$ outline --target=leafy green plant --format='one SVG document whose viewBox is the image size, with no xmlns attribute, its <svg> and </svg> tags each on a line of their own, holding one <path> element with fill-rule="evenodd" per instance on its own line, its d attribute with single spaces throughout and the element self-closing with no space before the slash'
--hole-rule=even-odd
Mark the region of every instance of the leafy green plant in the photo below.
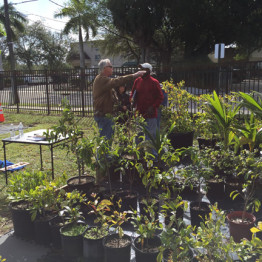
<svg viewBox="0 0 262 262">
<path fill-rule="evenodd" d="M 76 207 L 64 206 L 62 211 L 61 209 L 59 212 L 59 216 L 62 217 L 65 222 L 65 224 L 69 224 L 70 223 L 75 224 L 80 223 L 84 223 L 84 219 L 83 214 L 80 209 L 80 206 L 78 205 L 74 206 Z"/>
<path fill-rule="evenodd" d="M 25 200 L 30 204 L 32 216 L 32 220 L 36 220 L 35 219 L 37 215 L 44 215 L 50 211 L 59 211 L 59 206 L 63 198 L 65 191 L 58 188 L 64 183 L 66 179 L 66 175 L 59 177 L 53 181 L 49 181 L 47 174 L 40 171 L 35 172 L 25 171 L 24 172 L 18 173 L 14 176 L 11 177 L 10 182 L 8 188 L 9 199 L 13 201 L 16 200 Z"/>
<path fill-rule="evenodd" d="M 108 235 L 109 231 L 108 230 L 109 225 L 108 224 L 108 215 L 112 213 L 109 212 L 111 211 L 111 207 L 113 204 L 110 200 L 104 199 L 100 201 L 99 197 L 92 201 L 90 201 L 86 204 L 91 207 L 91 211 L 88 213 L 93 214 L 95 214 L 96 218 L 95 217 L 94 223 L 97 225 L 92 228 L 86 232 L 85 237 L 94 239 L 98 239 Z"/>
<path fill-rule="evenodd" d="M 56 183 L 45 180 L 43 184 L 44 185 L 37 186 L 34 190 L 30 190 L 29 193 L 28 201 L 32 204 L 31 219 L 35 220 L 38 214 L 44 217 L 49 213 L 52 212 L 58 212 L 60 209 L 60 205 L 64 196 L 65 192 L 64 190 L 58 190 Z"/>
<path fill-rule="evenodd" d="M 209 179 L 213 174 L 213 169 L 210 167 L 206 158 L 202 157 L 204 153 L 202 153 L 206 150 L 200 150 L 194 147 L 190 147 L 184 150 L 184 154 L 188 154 L 190 157 L 192 162 L 191 164 L 181 168 L 177 170 L 177 174 L 184 178 L 185 184 L 189 185 L 192 189 L 195 185 L 198 187 L 198 192 L 199 196 L 198 200 L 200 205 L 201 185 L 202 184 Z M 206 192 L 206 188 L 204 188 L 205 190 Z"/>
<path fill-rule="evenodd" d="M 253 113 L 252 112 L 248 119 L 246 117 L 244 125 L 240 125 L 238 128 L 239 133 L 237 141 L 239 146 L 242 146 L 247 144 L 249 147 L 249 151 L 254 152 L 254 150 L 258 148 L 260 143 L 262 142 L 262 132 L 261 125 L 256 118 L 255 118 Z"/>
<path fill-rule="evenodd" d="M 214 90 L 213 95 L 213 96 L 209 95 L 205 95 L 204 98 L 206 101 L 206 105 L 207 111 L 211 118 L 216 125 L 215 127 L 223 143 L 224 148 L 227 149 L 231 143 L 234 137 L 234 133 L 235 131 L 234 127 L 236 116 L 241 106 L 236 104 L 233 97 L 227 96 L 222 98 L 217 95 L 215 91 Z"/>
<path fill-rule="evenodd" d="M 169 165 L 174 164 L 179 161 L 178 152 L 178 151 L 174 152 L 173 148 L 170 143 L 170 139 L 168 137 L 171 132 L 172 132 L 175 125 L 175 123 L 173 123 L 167 131 L 161 132 L 157 129 L 155 139 L 148 130 L 144 127 L 144 131 L 147 135 L 149 138 L 149 140 L 145 141 L 146 146 L 150 148 L 151 148 L 157 152 L 157 158 L 154 160 L 157 164 L 158 169 L 162 168 L 161 165 Z"/>
<path fill-rule="evenodd" d="M 241 107 L 245 107 L 249 109 L 250 110 L 261 119 L 262 117 L 262 97 L 261 93 L 257 92 L 253 92 L 253 94 L 248 94 L 241 92 L 235 93 L 242 98 L 242 100 L 240 104 Z M 258 100 L 258 101 L 254 98 L 254 94 L 257 96 Z"/>
<path fill-rule="evenodd" d="M 72 224 L 67 226 L 62 230 L 62 234 L 66 236 L 78 236 L 83 234 L 87 228 L 88 226 L 83 223 L 72 223 Z"/>
<path fill-rule="evenodd" d="M 95 154 L 96 164 L 98 169 L 100 173 L 104 174 L 104 176 L 108 178 L 109 184 L 109 188 L 112 195 L 112 186 L 111 179 L 110 168 L 118 157 L 119 157 L 119 148 L 117 145 L 115 148 L 111 147 L 110 141 L 104 137 L 100 137 L 96 131 L 96 136 L 95 134 L 93 138 L 95 145 Z M 97 181 L 99 185 L 101 181 Z"/>
<path fill-rule="evenodd" d="M 195 240 L 192 236 L 193 232 L 193 229 L 191 225 L 189 225 L 185 227 L 179 227 L 179 231 L 175 228 L 169 226 L 164 230 L 160 236 L 161 241 L 162 245 L 159 249 L 160 251 L 157 257 L 157 262 L 162 262 L 163 256 L 166 252 L 168 261 L 173 262 L 173 261 L 182 262 L 188 262 L 192 261 L 192 259 L 193 253 L 191 249 L 193 248 Z"/>
<path fill-rule="evenodd" d="M 121 210 L 122 202 L 122 201 L 123 200 L 119 199 L 116 204 L 118 206 L 116 207 L 113 205 L 111 208 L 111 212 L 110 216 L 107 216 L 107 222 L 109 223 L 109 227 L 114 228 L 118 235 L 118 248 L 120 245 L 120 241 L 123 237 L 124 235 L 124 231 L 122 225 L 124 224 L 122 223 L 129 222 L 127 221 L 131 218 L 127 215 L 133 212 L 131 211 L 124 211 L 122 212 L 118 210 Z"/>
<path fill-rule="evenodd" d="M 174 123 L 175 123 L 173 130 L 173 132 L 189 132 L 193 131 L 193 120 L 189 111 L 189 104 L 196 100 L 196 97 L 188 92 L 184 88 L 185 83 L 186 82 L 182 81 L 176 84 L 174 84 L 172 80 L 163 82 L 163 88 L 168 96 L 168 107 L 163 110 L 164 118 L 166 120 L 168 128 Z"/>
<path fill-rule="evenodd" d="M 136 171 L 139 167 L 142 154 L 144 136 L 140 136 L 140 139 L 137 139 L 139 127 L 144 120 L 141 116 L 137 116 L 136 118 L 131 114 L 124 125 L 120 124 L 116 121 L 115 132 L 116 142 L 118 146 L 119 157 L 117 158 L 117 162 L 118 168 L 114 171 L 120 171 L 124 176 L 128 178 L 129 186 L 129 191 L 132 192 L 134 180 L 136 175 L 137 175 Z"/>
<path fill-rule="evenodd" d="M 219 177 L 221 178 L 236 175 L 236 168 L 238 164 L 239 160 L 239 158 L 234 152 L 234 151 L 227 149 L 226 151 L 224 148 L 218 149 L 210 149 L 208 148 L 201 152 L 202 157 L 206 162 L 207 160 L 207 165 L 214 170 L 214 175 Z"/>
<path fill-rule="evenodd" d="M 79 120 L 76 120 L 75 116 L 71 108 L 71 106 L 68 100 L 63 98 L 62 103 L 63 110 L 62 112 L 62 116 L 60 120 L 59 119 L 59 124 L 52 126 L 51 129 L 44 133 L 48 141 L 52 140 L 56 141 L 61 137 L 68 137 L 70 142 L 69 143 L 65 143 L 64 142 L 63 147 L 67 148 L 69 153 L 69 151 L 76 155 L 79 174 L 79 183 L 80 185 L 81 167 L 83 160 L 80 155 L 83 155 L 83 147 L 81 146 L 81 142 L 79 142 L 79 139 L 83 137 L 83 133 L 79 128 L 78 124 Z M 90 152 L 89 146 L 88 148 L 88 153 Z M 81 154 L 80 153 L 80 149 L 82 149 Z M 85 156 L 88 155 L 88 154 L 85 154 Z"/>
<path fill-rule="evenodd" d="M 234 261 L 232 254 L 241 249 L 240 245 L 234 242 L 232 238 L 228 238 L 226 234 L 221 230 L 225 225 L 225 217 L 224 211 L 218 210 L 216 206 L 211 206 L 211 209 L 209 215 L 206 219 L 205 222 L 201 222 L 195 235 L 194 249 L 196 253 L 196 261 L 206 262 L 215 261 L 213 262 L 224 261 Z"/>
<path fill-rule="evenodd" d="M 9 181 L 8 190 L 7 188 L 8 195 L 10 200 L 19 200 L 24 199 L 24 201 L 27 196 L 28 198 L 28 193 L 30 190 L 34 190 L 37 186 L 43 185 L 44 183 L 48 178 L 48 174 L 41 171 L 23 171 L 11 175 Z"/>
<path fill-rule="evenodd" d="M 155 209 L 155 202 L 151 200 L 149 204 L 145 199 L 144 204 L 146 204 L 145 210 L 145 214 L 138 214 L 137 210 L 134 211 L 132 215 L 132 219 L 131 223 L 134 225 L 135 231 L 139 236 L 139 242 L 140 240 L 142 250 L 148 248 L 149 244 L 148 240 L 153 238 L 156 234 L 158 230 L 163 228 L 162 224 L 159 221 L 158 214 L 156 210 Z"/>
<path fill-rule="evenodd" d="M 195 129 L 196 137 L 199 137 L 207 139 L 212 139 L 216 138 L 217 134 L 216 136 L 217 131 L 213 122 L 212 119 L 210 119 L 207 112 L 197 112 L 195 116 L 194 117 L 194 125 Z"/>
<path fill-rule="evenodd" d="M 175 227 L 178 228 L 183 225 L 183 221 L 182 219 L 178 217 L 178 209 L 183 209 L 181 210 L 187 209 L 187 202 L 182 200 L 182 198 L 179 194 L 175 196 L 172 199 L 170 196 L 170 192 L 166 192 L 168 193 L 162 193 L 160 197 L 162 199 L 163 203 L 162 207 L 161 205 L 162 210 L 161 212 L 164 216 L 166 218 L 168 217 L 169 222 L 167 223 L 166 224 L 166 229 L 169 228 Z"/>
<path fill-rule="evenodd" d="M 243 199 L 244 200 L 244 204 L 242 216 L 242 221 L 245 221 L 245 213 L 250 207 L 252 214 L 254 211 L 258 212 L 261 205 L 261 204 L 260 200 L 254 197 L 254 195 L 255 185 L 259 176 L 262 171 L 262 162 L 260 158 L 258 158 L 254 157 L 254 153 L 247 151 L 243 151 L 239 158 L 240 158 L 239 164 L 237 167 L 237 175 L 239 176 L 243 176 L 245 180 L 242 187 L 242 191 L 232 191 L 230 194 L 233 200 L 238 196 L 240 195 Z"/>
</svg>

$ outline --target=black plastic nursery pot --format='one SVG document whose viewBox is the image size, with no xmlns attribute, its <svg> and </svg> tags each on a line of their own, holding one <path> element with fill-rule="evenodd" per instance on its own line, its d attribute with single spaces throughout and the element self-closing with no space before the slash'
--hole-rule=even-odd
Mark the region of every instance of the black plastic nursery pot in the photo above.
<svg viewBox="0 0 262 262">
<path fill-rule="evenodd" d="M 205 218 L 209 213 L 210 212 L 209 203 L 205 202 L 204 202 L 192 201 L 194 202 L 190 202 L 190 209 L 191 221 L 191 225 L 194 227 L 199 227 L 201 222 L 206 220 L 205 219 Z"/>
<path fill-rule="evenodd" d="M 50 245 L 52 240 L 51 230 L 50 225 L 49 223 L 52 218 L 54 218 L 54 216 L 49 216 L 49 215 L 47 216 L 41 216 L 37 217 L 33 223 L 34 223 L 35 239 L 36 243 L 43 245 Z"/>
<path fill-rule="evenodd" d="M 159 248 L 161 245 L 161 241 L 159 237 L 160 236 L 154 236 L 153 238 L 147 239 L 144 240 L 144 245 L 142 248 L 140 236 L 136 237 L 133 243 L 133 247 L 135 251 L 136 262 L 155 262 L 159 253 Z"/>
<path fill-rule="evenodd" d="M 67 180 L 67 184 L 69 188 L 69 191 L 77 190 L 83 193 L 89 194 L 94 188 L 95 183 L 95 179 L 93 176 L 89 176 L 87 175 L 85 176 L 80 176 L 80 184 L 79 181 L 79 176 L 75 176 L 70 178 Z"/>
<path fill-rule="evenodd" d="M 231 211 L 226 217 L 228 221 L 229 225 L 230 236 L 232 236 L 235 242 L 239 243 L 244 238 L 251 240 L 252 238 L 252 233 L 250 230 L 253 226 L 254 228 L 254 223 L 256 222 L 256 218 L 253 214 L 241 211 Z M 244 223 L 239 220 L 241 219 L 242 221 L 242 215 L 244 215 L 244 219 L 246 220 Z"/>
<path fill-rule="evenodd" d="M 50 220 L 49 223 L 51 234 L 51 241 L 53 248 L 57 249 L 61 249 L 61 240 L 60 229 L 62 226 L 62 222 L 63 222 L 61 217 L 60 216 L 56 216 Z"/>
<path fill-rule="evenodd" d="M 236 191 L 237 191 L 241 192 L 242 190 L 243 181 L 240 179 L 236 177 L 234 178 L 226 178 L 225 181 L 225 195 L 228 200 L 232 200 L 232 198 L 230 196 L 231 192 Z M 243 199 L 242 200 L 241 196 L 237 196 L 234 200 L 235 201 L 242 201 Z"/>
<path fill-rule="evenodd" d="M 131 250 L 132 240 L 130 236 L 126 235 L 122 236 L 123 242 L 120 238 L 120 245 L 116 244 L 117 243 L 118 243 L 119 238 L 118 234 L 113 234 L 105 237 L 102 242 L 103 244 L 105 254 L 105 258 L 104 262 L 114 262 L 118 261 L 125 262 L 130 262 L 131 256 Z"/>
<path fill-rule="evenodd" d="M 192 132 L 186 132 L 182 133 L 172 132 L 168 135 L 168 137 L 170 140 L 171 144 L 174 149 L 177 149 L 185 147 L 185 148 L 189 147 L 193 145 L 194 131 L 190 131 Z"/>
<path fill-rule="evenodd" d="M 134 191 L 124 190 L 118 194 L 119 198 L 123 199 L 122 200 L 121 210 L 122 212 L 124 211 L 133 210 L 137 210 L 137 204 L 138 196 L 138 192 Z"/>
<path fill-rule="evenodd" d="M 215 146 L 217 142 L 217 140 L 215 139 L 207 139 L 199 137 L 197 139 L 199 145 L 199 149 L 203 149 L 207 147 L 208 148 L 215 148 Z"/>
<path fill-rule="evenodd" d="M 35 234 L 34 233 L 34 225 L 31 219 L 31 214 L 29 203 L 28 203 L 24 201 L 20 201 L 16 202 L 13 202 L 9 203 L 9 207 L 11 212 L 14 229 L 14 234 L 19 237 L 30 240 L 34 239 Z"/>
<path fill-rule="evenodd" d="M 225 184 L 223 179 L 217 179 L 213 178 L 215 179 L 211 179 L 206 182 L 207 186 L 207 194 L 206 194 L 211 203 L 218 201 L 221 201 L 225 199 L 225 190 L 224 188 Z"/>
<path fill-rule="evenodd" d="M 83 255 L 85 260 L 88 261 L 88 260 L 93 261 L 104 261 L 104 250 L 102 240 L 103 242 L 104 237 L 103 237 L 96 239 L 92 238 L 88 238 L 85 234 L 94 227 L 91 227 L 87 229 L 83 236 Z"/>
<path fill-rule="evenodd" d="M 178 183 L 177 186 L 179 188 L 181 188 L 180 193 L 181 197 L 185 200 L 190 200 L 188 201 L 194 200 L 199 196 L 198 189 L 199 191 L 199 187 L 196 185 L 195 184 L 192 188 L 188 185 L 187 185 L 183 187 Z"/>
<path fill-rule="evenodd" d="M 82 257 L 83 255 L 83 234 L 84 232 L 78 235 L 74 236 L 69 236 L 64 234 L 65 231 L 69 229 L 74 225 L 72 224 L 68 224 L 60 228 L 61 240 L 61 244 L 64 256 L 67 257 L 73 258 Z"/>
</svg>

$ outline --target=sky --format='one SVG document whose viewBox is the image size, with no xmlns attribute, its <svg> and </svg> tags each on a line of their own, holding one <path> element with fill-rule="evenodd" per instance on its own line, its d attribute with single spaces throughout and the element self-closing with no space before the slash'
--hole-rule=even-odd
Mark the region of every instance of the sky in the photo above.
<svg viewBox="0 0 262 262">
<path fill-rule="evenodd" d="M 63 18 L 65 19 L 54 18 L 54 14 L 59 11 L 63 7 L 65 2 L 68 2 L 65 0 L 34 0 L 36 1 L 30 0 L 8 0 L 8 3 L 13 3 L 16 10 L 22 13 L 26 16 L 29 21 L 30 24 L 36 21 L 40 20 L 46 28 L 46 29 L 50 30 L 54 32 L 61 32 L 63 29 L 67 20 L 67 19 Z"/>
</svg>

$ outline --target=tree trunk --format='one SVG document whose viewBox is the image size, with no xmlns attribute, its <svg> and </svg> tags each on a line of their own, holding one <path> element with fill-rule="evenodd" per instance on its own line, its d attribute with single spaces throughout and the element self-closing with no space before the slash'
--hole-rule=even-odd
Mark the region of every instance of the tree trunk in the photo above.
<svg viewBox="0 0 262 262">
<path fill-rule="evenodd" d="M 83 41 L 82 32 L 81 25 L 79 25 L 79 44 L 80 60 L 80 68 L 84 69 L 85 67 L 85 61 L 84 52 Z"/>
</svg>

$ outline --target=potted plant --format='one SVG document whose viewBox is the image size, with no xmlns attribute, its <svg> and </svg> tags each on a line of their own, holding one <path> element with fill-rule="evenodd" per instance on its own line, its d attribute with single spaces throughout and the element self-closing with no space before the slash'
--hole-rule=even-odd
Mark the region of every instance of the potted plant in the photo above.
<svg viewBox="0 0 262 262">
<path fill-rule="evenodd" d="M 260 122 L 255 118 L 253 113 L 251 113 L 250 116 L 245 118 L 245 120 L 244 125 L 239 125 L 237 130 L 239 131 L 237 135 L 236 143 L 239 147 L 243 149 L 247 149 L 252 152 L 257 151 L 257 156 L 259 156 L 260 155 L 259 146 L 262 141 L 262 131 Z"/>
<path fill-rule="evenodd" d="M 203 195 L 201 191 L 202 184 L 205 185 L 205 182 L 209 179 L 213 172 L 213 170 L 206 164 L 206 159 L 201 157 L 201 151 L 193 147 L 189 147 L 189 148 L 185 150 L 185 153 L 190 155 L 192 162 L 193 163 L 178 170 L 180 175 L 180 176 L 184 177 L 186 182 L 192 187 L 196 184 L 198 188 L 198 195 L 195 201 L 190 202 L 191 225 L 198 227 L 201 221 L 201 216 L 203 220 L 209 211 L 209 203 L 201 201 Z"/>
<path fill-rule="evenodd" d="M 261 100 L 262 96 L 261 93 L 257 92 L 253 92 L 252 94 L 249 94 L 242 92 L 235 93 L 242 98 L 242 100 L 240 104 L 241 107 L 243 107 L 247 108 L 253 112 L 257 117 L 261 119 L 262 117 L 262 105 Z M 254 95 L 255 95 L 259 98 L 257 100 Z"/>
<path fill-rule="evenodd" d="M 77 189 L 86 193 L 89 193 L 89 189 L 94 187 L 94 180 L 95 180 L 93 176 L 83 175 L 83 162 L 88 163 L 91 167 L 92 163 L 93 152 L 92 143 L 87 143 L 83 138 L 83 133 L 78 126 L 78 122 L 75 117 L 68 100 L 63 98 L 62 103 L 63 108 L 61 120 L 59 120 L 59 124 L 54 126 L 49 130 L 45 134 L 47 140 L 57 140 L 60 136 L 64 137 L 68 137 L 70 143 L 64 143 L 63 146 L 67 148 L 69 152 L 73 153 L 76 157 L 76 160 L 78 168 L 78 176 L 69 178 L 67 183 L 71 190 Z"/>
<path fill-rule="evenodd" d="M 62 227 L 60 228 L 61 242 L 63 253 L 66 257 L 75 258 L 77 258 L 82 257 L 83 253 L 83 235 L 85 231 L 87 228 L 87 226 L 82 215 L 82 213 L 80 210 L 80 206 L 78 205 L 74 207 L 66 206 L 64 206 L 64 209 L 59 212 L 60 217 L 61 216 L 65 218 L 66 224 Z"/>
<path fill-rule="evenodd" d="M 174 228 L 171 224 L 167 225 L 165 229 L 160 236 L 161 241 L 162 245 L 159 249 L 160 251 L 157 257 L 157 262 L 188 262 L 193 261 L 193 253 L 192 248 L 193 250 L 195 239 L 192 237 L 193 231 L 192 225 L 184 226 L 179 225 L 183 223 L 181 219 L 175 221 L 174 222 L 179 226 Z"/>
<path fill-rule="evenodd" d="M 217 208 L 217 206 L 211 206 L 210 213 L 206 218 L 205 222 L 200 225 L 197 230 L 195 235 L 195 239 L 193 243 L 194 250 L 195 254 L 195 259 L 198 261 L 208 262 L 211 261 L 227 261 L 231 262 L 235 261 L 233 254 L 238 254 L 241 249 L 241 245 L 234 242 L 232 238 L 229 238 L 225 232 L 220 229 L 226 226 L 225 222 L 226 218 L 225 213 Z"/>
<path fill-rule="evenodd" d="M 237 196 L 241 196 L 243 198 L 244 202 L 243 210 L 239 211 L 232 211 L 227 215 L 227 219 L 229 223 L 230 234 L 236 242 L 240 242 L 242 238 L 247 238 L 245 239 L 251 240 L 252 236 L 250 229 L 252 228 L 256 220 L 256 218 L 253 214 L 254 211 L 258 211 L 260 207 L 261 203 L 258 199 L 257 200 L 254 196 L 255 185 L 261 171 L 262 165 L 262 161 L 258 158 L 254 158 L 254 154 L 245 152 L 247 155 L 243 164 L 238 167 L 240 171 L 239 170 L 239 175 L 245 174 L 244 179 L 245 177 L 245 181 L 243 184 L 242 191 L 238 190 L 239 191 L 232 191 L 230 195 L 234 200 Z M 251 208 L 251 213 L 246 212 Z"/>
<path fill-rule="evenodd" d="M 115 132 L 119 146 L 119 155 L 115 172 L 120 172 L 122 185 L 122 190 L 118 193 L 122 200 L 122 204 L 121 205 L 122 211 L 136 209 L 137 207 L 137 202 L 138 192 L 140 190 L 141 181 L 137 170 L 141 167 L 142 163 L 141 159 L 142 153 L 142 142 L 137 141 L 137 125 L 139 125 L 141 119 L 140 117 L 136 118 L 133 116 L 129 116 L 124 126 L 120 124 L 116 123 L 116 132 Z M 138 191 L 133 190 L 134 183 Z"/>
<path fill-rule="evenodd" d="M 88 204 L 93 209 L 89 212 L 95 214 L 94 226 L 88 228 L 85 232 L 83 236 L 83 253 L 84 257 L 88 259 L 92 259 L 96 261 L 100 261 L 104 260 L 104 251 L 102 243 L 103 238 L 109 234 L 109 226 L 107 222 L 110 211 L 110 207 L 114 204 L 110 200 L 104 199 L 100 201 L 99 197 L 93 201 L 89 201 Z"/>
<path fill-rule="evenodd" d="M 213 124 L 215 124 L 215 128 L 225 150 L 227 150 L 233 140 L 235 133 L 235 129 L 234 125 L 236 122 L 236 116 L 241 106 L 234 101 L 234 96 L 226 96 L 222 98 L 218 96 L 214 90 L 213 96 L 209 95 L 204 95 L 203 97 L 206 101 L 205 107 L 207 108 L 208 115 L 212 121 Z"/>
<path fill-rule="evenodd" d="M 65 192 L 59 204 L 61 210 L 60 210 L 59 214 L 50 220 L 49 223 L 50 230 L 51 232 L 52 246 L 57 249 L 61 249 L 61 240 L 60 229 L 68 223 L 68 219 L 66 215 L 66 213 L 64 209 L 69 208 L 73 209 L 72 208 L 77 206 L 81 209 L 79 209 L 80 212 L 83 205 L 84 204 L 86 200 L 85 196 L 81 194 L 78 190 L 74 190 L 71 192 Z M 84 218 L 84 213 L 83 216 Z"/>
<path fill-rule="evenodd" d="M 33 239 L 35 235 L 34 232 L 34 227 L 32 219 L 31 219 L 34 206 L 33 204 L 36 199 L 30 198 L 30 194 L 38 187 L 45 184 L 48 179 L 48 175 L 46 173 L 39 171 L 25 171 L 16 173 L 11 176 L 10 181 L 8 187 L 8 197 L 11 201 L 9 205 L 11 212 L 14 228 L 15 234 L 23 238 L 28 239 Z M 63 174 L 59 180 L 57 180 L 56 185 L 63 184 L 66 178 Z"/>
<path fill-rule="evenodd" d="M 131 246 L 132 242 L 131 237 L 125 234 L 122 226 L 126 222 L 131 218 L 126 215 L 132 211 L 126 211 L 122 212 L 118 211 L 121 209 L 121 198 L 117 203 L 117 207 L 113 206 L 113 210 L 112 208 L 110 216 L 107 216 L 107 221 L 112 229 L 113 227 L 115 233 L 114 233 L 107 236 L 103 238 L 103 244 L 105 255 L 105 262 L 113 262 L 118 261 L 129 262 L 130 260 L 131 250 Z"/>
<path fill-rule="evenodd" d="M 183 223 L 184 209 L 187 208 L 187 202 L 182 200 L 182 198 L 179 194 L 179 193 L 175 196 L 171 197 L 169 193 L 162 193 L 160 197 L 163 203 L 161 206 L 161 212 L 163 215 L 166 228 L 178 227 L 176 228 L 178 228 L 183 225 Z"/>
<path fill-rule="evenodd" d="M 43 185 L 37 186 L 34 190 L 30 190 L 29 195 L 29 200 L 32 204 L 31 217 L 34 225 L 35 239 L 38 244 L 49 245 L 51 242 L 51 231 L 49 221 L 57 215 L 60 209 L 60 205 L 66 191 L 62 190 L 57 191 L 57 187 L 54 182 L 50 182 L 45 180 Z"/>
<path fill-rule="evenodd" d="M 216 136 L 217 130 L 216 132 L 215 126 L 212 120 L 208 117 L 208 113 L 204 111 L 205 112 L 197 112 L 197 113 L 194 118 L 195 128 L 195 135 L 196 135 L 199 146 L 200 149 L 204 149 L 205 147 L 209 147 L 214 148 L 216 144 L 217 140 L 217 134 Z M 204 110 L 203 106 L 202 109 Z"/>
<path fill-rule="evenodd" d="M 162 224 L 160 224 L 158 218 L 155 214 L 154 206 L 147 204 L 147 211 L 145 215 L 139 214 L 135 210 L 132 216 L 132 222 L 135 228 L 135 232 L 139 235 L 134 239 L 133 246 L 135 251 L 136 261 L 139 262 L 156 261 L 157 257 L 159 253 L 159 248 L 161 245 L 161 241 L 157 233 L 159 229 L 162 229 Z"/>
<path fill-rule="evenodd" d="M 168 96 L 168 107 L 162 111 L 164 116 L 163 119 L 165 119 L 167 128 L 168 130 L 173 124 L 173 128 L 170 132 L 168 136 L 170 140 L 172 146 L 176 149 L 178 148 L 192 146 L 193 142 L 194 130 L 193 119 L 189 111 L 189 104 L 195 100 L 196 100 L 195 96 L 191 94 L 184 89 L 185 82 L 183 80 L 175 85 L 172 80 L 170 82 L 168 81 L 163 82 L 163 88 Z"/>
</svg>

